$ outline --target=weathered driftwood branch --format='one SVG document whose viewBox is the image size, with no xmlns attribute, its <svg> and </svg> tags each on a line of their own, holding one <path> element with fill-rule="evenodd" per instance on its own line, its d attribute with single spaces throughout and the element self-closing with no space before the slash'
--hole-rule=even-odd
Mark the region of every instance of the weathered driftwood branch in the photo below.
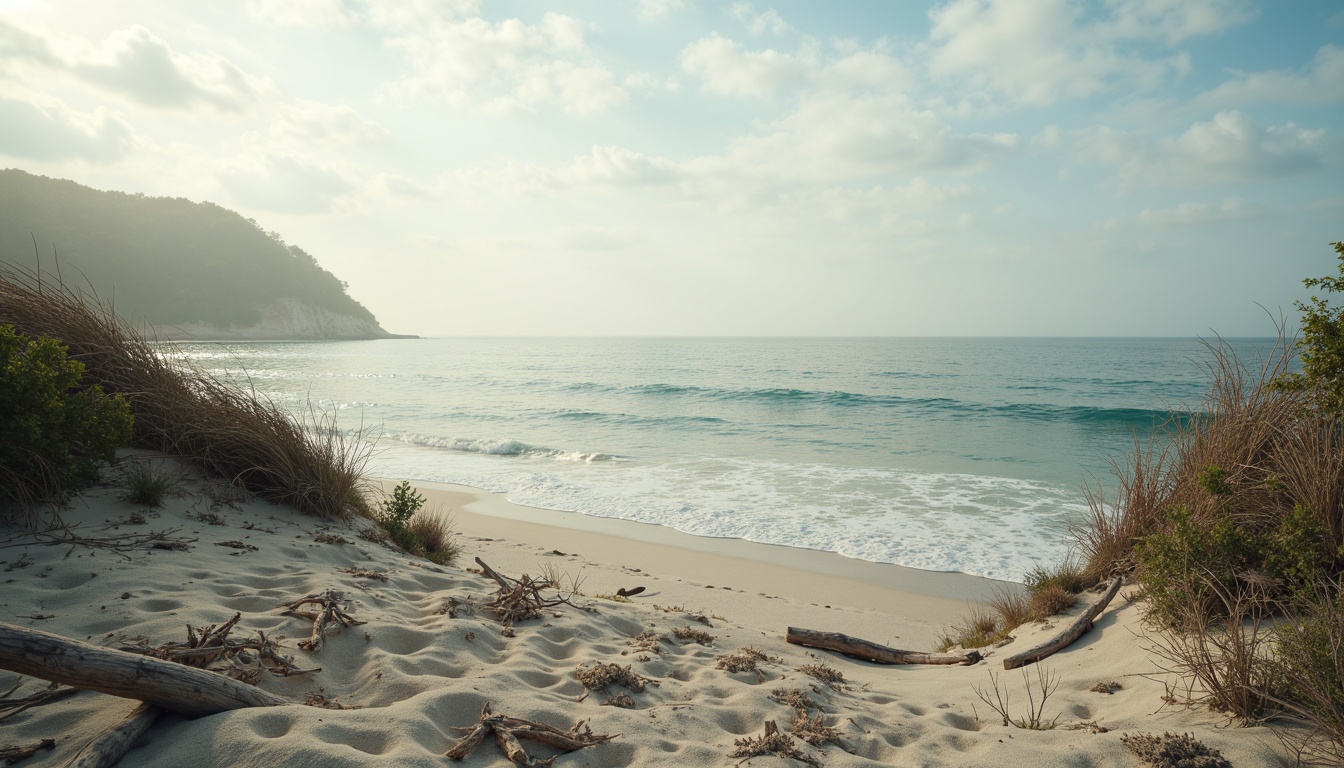
<svg viewBox="0 0 1344 768">
<path fill-rule="evenodd" d="M 24 678 L 20 677 L 13 687 L 0 699 L 0 711 L 5 712 L 0 717 L 0 723 L 30 708 L 42 705 L 78 693 L 78 689 L 68 687 L 62 688 L 55 684 L 48 688 L 28 696 L 16 699 L 8 698 L 22 683 Z"/>
<path fill-rule="evenodd" d="M 55 739 L 46 738 L 37 743 L 26 746 L 11 746 L 0 748 L 0 759 L 5 766 L 30 758 L 39 751 L 47 749 L 53 749 L 55 745 Z"/>
<path fill-rule="evenodd" d="M 289 700 L 216 673 L 108 648 L 104 648 L 39 630 L 0 623 L 0 668 L 80 688 L 153 703 L 165 710 L 191 716 L 201 716 L 246 707 L 291 704 Z"/>
<path fill-rule="evenodd" d="M 156 706 L 142 702 L 119 723 L 101 734 L 82 749 L 62 768 L 109 768 L 116 765 L 130 748 L 139 736 L 153 724 L 161 712 Z"/>
<path fill-rule="evenodd" d="M 500 574 L 478 557 L 474 560 L 481 568 L 482 574 L 495 581 L 500 586 L 493 600 L 488 604 L 494 611 L 498 620 L 507 628 L 512 626 L 515 622 L 539 616 L 544 609 L 552 608 L 561 604 L 572 605 L 564 596 L 542 597 L 541 591 L 551 589 L 557 589 L 558 585 L 548 578 L 533 578 L 525 574 L 519 580 Z"/>
<path fill-rule="evenodd" d="M 1011 670 L 1047 657 L 1065 648 L 1091 629 L 1094 620 L 1100 614 L 1119 591 L 1122 581 L 1121 577 L 1115 577 L 1099 601 L 1081 614 L 1064 630 L 1047 641 L 1032 648 L 1004 659 L 1004 669 Z"/>
<path fill-rule="evenodd" d="M 319 651 L 324 643 L 328 626 L 334 623 L 342 627 L 368 623 L 353 618 L 341 608 L 340 603 L 343 598 L 339 593 L 329 590 L 324 593 L 305 596 L 285 606 L 287 612 L 308 619 L 314 623 L 310 639 L 298 642 L 299 647 L 315 652 Z M 317 612 L 299 609 L 306 604 L 315 604 L 320 607 Z"/>
<path fill-rule="evenodd" d="M 897 649 L 839 633 L 819 631 L 788 626 L 786 636 L 788 643 L 830 650 L 869 661 L 886 664 L 973 665 L 982 659 L 978 651 L 970 651 L 963 654 L 944 654 L 920 652 Z"/>
<path fill-rule="evenodd" d="M 257 631 L 257 638 L 245 640 L 232 639 L 228 636 L 242 616 L 236 612 L 231 619 L 222 625 L 197 628 L 187 625 L 187 643 L 167 643 L 153 648 L 145 644 L 134 646 L 122 646 L 120 650 L 142 654 L 186 665 L 220 672 L 232 678 L 253 685 L 258 684 L 262 668 L 279 677 L 317 672 L 322 668 L 300 668 L 295 665 L 293 657 L 281 654 L 279 641 L 267 637 L 264 632 Z M 225 669 L 210 666 L 217 663 L 226 665 Z"/>
<path fill-rule="evenodd" d="M 492 713 L 487 701 L 476 724 L 467 728 L 457 729 L 469 731 L 444 755 L 455 760 L 463 760 L 482 743 L 486 736 L 493 735 L 496 741 L 511 762 L 523 766 L 551 765 L 555 759 L 535 760 L 522 747 L 520 740 L 536 741 L 566 751 L 571 751 L 602 743 L 616 738 L 616 734 L 593 734 L 584 721 L 577 722 L 569 731 L 562 731 L 550 725 Z"/>
</svg>

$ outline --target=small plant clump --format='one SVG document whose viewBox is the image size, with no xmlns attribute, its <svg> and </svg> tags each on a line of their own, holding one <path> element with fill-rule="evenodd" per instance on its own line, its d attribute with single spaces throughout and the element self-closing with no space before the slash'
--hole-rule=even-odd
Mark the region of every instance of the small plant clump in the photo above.
<svg viewBox="0 0 1344 768">
<path fill-rule="evenodd" d="M 814 757 L 799 750 L 792 736 L 779 731 L 774 721 L 767 721 L 763 735 L 756 737 L 746 737 L 734 740 L 734 749 L 729 756 L 742 759 L 766 755 L 773 755 L 795 759 L 815 768 L 822 768 L 822 764 Z"/>
<path fill-rule="evenodd" d="M 937 646 L 941 653 L 957 647 L 967 649 L 984 648 L 1007 638 L 1009 630 L 1001 625 L 995 614 L 977 605 L 972 605 L 967 615 L 943 632 Z"/>
<path fill-rule="evenodd" d="M 409 482 L 403 480 L 383 502 L 377 518 L 390 540 L 402 549 L 412 554 L 442 565 L 448 565 L 454 562 L 460 553 L 460 546 L 453 541 L 450 521 L 439 515 L 422 511 L 426 499 L 411 487 Z"/>
<path fill-rule="evenodd" d="M 1206 746 L 1191 735 L 1165 733 L 1159 736 L 1149 734 L 1121 735 L 1121 741 L 1128 750 L 1153 768 L 1232 768 L 1232 764 L 1217 750 Z"/>
<path fill-rule="evenodd" d="M 1038 664 L 1034 666 L 1037 678 L 1033 681 L 1027 667 L 1022 670 L 1027 703 L 1022 715 L 1014 716 L 1010 711 L 1011 693 L 992 670 L 990 674 L 990 687 L 972 686 L 976 696 L 1002 718 L 1002 725 L 1031 730 L 1054 730 L 1062 713 L 1049 720 L 1044 719 L 1044 711 L 1047 700 L 1059 685 L 1059 678 Z"/>
<path fill-rule="evenodd" d="M 692 628 L 688 625 L 682 627 L 673 629 L 673 633 L 676 638 L 680 640 L 686 640 L 706 646 L 712 645 L 715 640 L 715 636 L 703 630 Z"/>
<path fill-rule="evenodd" d="M 815 747 L 819 747 L 826 744 L 833 744 L 849 752 L 838 729 L 824 726 L 822 715 L 808 716 L 804 710 L 796 709 L 790 729 L 793 736 Z"/>
<path fill-rule="evenodd" d="M 845 682 L 845 678 L 841 672 L 824 664 L 817 663 L 799 667 L 798 671 L 819 680 L 834 690 L 840 691 Z"/>
<path fill-rule="evenodd" d="M 663 640 L 663 636 L 655 631 L 647 630 L 629 639 L 627 643 L 634 651 L 641 653 L 661 654 L 661 644 Z"/>
<path fill-rule="evenodd" d="M 812 699 L 804 689 L 773 689 L 770 695 L 771 700 L 798 710 L 811 710 L 820 708 L 819 704 Z"/>
<path fill-rule="evenodd" d="M 620 686 L 637 693 L 644 692 L 646 684 L 658 685 L 657 681 L 646 678 L 634 673 L 629 665 L 622 667 L 617 664 L 596 662 L 589 666 L 582 664 L 575 669 L 575 678 L 588 690 L 605 690 L 614 685 Z"/>
<path fill-rule="evenodd" d="M 159 507 L 167 497 L 178 490 L 180 483 L 180 474 L 161 468 L 157 468 L 147 461 L 134 461 L 123 468 L 118 484 L 121 488 L 120 498 L 130 503 L 148 507 Z"/>
</svg>

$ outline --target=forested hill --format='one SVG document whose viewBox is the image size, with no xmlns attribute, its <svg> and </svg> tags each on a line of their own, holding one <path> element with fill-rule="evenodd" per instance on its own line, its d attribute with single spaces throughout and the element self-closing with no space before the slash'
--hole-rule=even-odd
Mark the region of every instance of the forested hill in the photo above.
<svg viewBox="0 0 1344 768">
<path fill-rule="evenodd" d="M 104 301 L 115 300 L 116 312 L 134 321 L 147 320 L 166 335 L 188 335 L 198 338 L 376 338 L 388 336 L 369 310 L 346 294 L 345 285 L 307 253 L 234 212 L 214 204 L 91 189 L 74 182 L 33 175 L 18 169 L 0 170 L 0 260 L 32 268 L 36 265 L 34 237 L 44 272 L 54 272 L 58 264 L 65 283 L 91 286 Z"/>
</svg>

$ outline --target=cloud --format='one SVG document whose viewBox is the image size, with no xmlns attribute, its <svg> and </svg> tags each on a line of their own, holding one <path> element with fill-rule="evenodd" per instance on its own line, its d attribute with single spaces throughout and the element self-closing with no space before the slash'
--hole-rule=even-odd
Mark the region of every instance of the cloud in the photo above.
<svg viewBox="0 0 1344 768">
<path fill-rule="evenodd" d="M 639 19 L 646 22 L 659 20 L 685 8 L 685 0 L 640 0 L 636 14 Z"/>
<path fill-rule="evenodd" d="M 801 82 L 811 69 L 809 63 L 798 57 L 772 50 L 758 51 L 745 51 L 740 44 L 714 33 L 687 46 L 680 55 L 682 68 L 688 73 L 699 78 L 705 90 L 718 95 L 763 97 L 775 91 Z"/>
<path fill-rule="evenodd" d="M 365 118 L 355 109 L 346 105 L 335 105 L 315 101 L 304 100 L 278 107 L 270 131 L 278 137 L 305 143 L 315 142 L 340 145 L 379 143 L 387 138 L 387 131 L 379 124 Z"/>
<path fill-rule="evenodd" d="M 1344 101 L 1344 49 L 1331 45 L 1325 45 L 1318 50 L 1311 65 L 1300 72 L 1288 70 L 1274 70 L 1248 73 L 1239 71 L 1233 78 L 1212 90 L 1200 95 L 1198 102 L 1211 105 L 1236 105 L 1259 102 L 1306 104 L 1327 104 Z"/>
<path fill-rule="evenodd" d="M 585 226 L 581 225 L 562 228 L 554 233 L 554 238 L 565 249 L 584 251 L 612 251 L 628 249 L 641 239 L 639 231 L 633 227 L 623 226 L 613 227 Z"/>
<path fill-rule="evenodd" d="M 1200 185 L 1221 182 L 1240 182 L 1295 175 L 1325 168 L 1336 143 L 1323 129 L 1305 129 L 1291 122 L 1275 126 L 1261 125 L 1243 113 L 1233 110 L 1220 112 L 1207 122 L 1197 122 L 1179 135 L 1155 140 L 1102 127 L 1085 133 L 1077 147 L 1082 158 L 1117 167 L 1121 180 L 1133 184 Z"/>
<path fill-rule="evenodd" d="M 1182 203 L 1174 208 L 1162 209 L 1143 209 L 1138 216 L 1138 221 L 1143 225 L 1155 227 L 1177 227 L 1200 226 L 1225 222 L 1263 218 L 1269 214 L 1268 209 L 1243 199 L 1235 198 L 1225 198 L 1217 208 L 1204 203 Z"/>
<path fill-rule="evenodd" d="M 1104 91 L 1120 82 L 1141 88 L 1151 88 L 1172 76 L 1189 71 L 1189 57 L 1182 53 L 1154 56 L 1146 46 L 1156 42 L 1171 45 L 1193 37 L 1215 34 L 1251 18 L 1245 0 L 1107 0 L 1102 18 L 1089 18 L 1087 5 L 1066 0 L 953 0 L 929 11 L 933 23 L 928 50 L 929 72 L 939 80 L 964 83 L 983 92 L 980 97 L 1000 96 L 1015 104 L 1045 106 L 1062 99 L 1085 98 Z"/>
<path fill-rule="evenodd" d="M 768 33 L 774 36 L 780 36 L 792 31 L 792 27 L 773 9 L 769 9 L 763 12 L 756 11 L 752 4 L 747 2 L 736 2 L 730 7 L 730 12 L 736 19 L 744 24 L 753 36 L 758 36 Z"/>
<path fill-rule="evenodd" d="M 315 28 L 346 27 L 356 23 L 358 17 L 340 0 L 246 0 L 245 10 L 249 17 L 260 23 L 276 27 Z"/>
<path fill-rule="evenodd" d="M 270 79 L 251 76 L 222 56 L 205 53 L 186 54 L 175 51 L 169 44 L 141 25 L 113 32 L 97 44 L 79 38 L 50 39 L 18 27 L 0 19 L 0 52 L 5 63 L 1 74 L 12 79 L 26 68 L 58 72 L 72 77 L 81 82 L 119 95 L 133 102 L 156 108 L 183 110 L 205 105 L 223 112 L 240 112 L 275 89 Z"/>
<path fill-rule="evenodd" d="M 332 169 L 290 156 L 271 154 L 252 166 L 222 171 L 217 174 L 218 183 L 237 203 L 250 207 L 285 213 L 317 213 L 329 210 L 335 200 L 353 190 L 354 186 L 344 175 Z"/>
<path fill-rule="evenodd" d="M 78 159 L 107 163 L 120 159 L 130 152 L 135 143 L 133 130 L 123 121 L 103 108 L 91 113 L 76 112 L 53 98 L 39 98 L 36 102 L 14 97 L 0 97 L 0 154 L 18 158 L 41 160 L 57 160 Z"/>
<path fill-rule="evenodd" d="M 385 41 L 386 46 L 403 54 L 407 74 L 394 86 L 394 94 L 409 100 L 427 99 L 482 114 L 508 114 L 533 111 L 544 105 L 558 106 L 571 114 L 599 113 L 628 100 L 629 93 L 618 83 L 614 73 L 598 62 L 586 44 L 584 25 L 575 18 L 548 12 L 540 24 L 531 25 L 515 19 L 492 23 L 477 17 L 459 19 L 439 17 L 421 27 L 401 30 Z"/>
</svg>

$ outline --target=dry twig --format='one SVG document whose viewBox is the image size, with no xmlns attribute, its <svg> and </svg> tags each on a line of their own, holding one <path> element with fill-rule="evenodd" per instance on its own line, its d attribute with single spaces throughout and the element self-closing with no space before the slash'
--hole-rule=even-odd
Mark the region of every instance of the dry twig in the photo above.
<svg viewBox="0 0 1344 768">
<path fill-rule="evenodd" d="M 559 590 L 559 585 L 555 580 L 545 577 L 535 579 L 525 574 L 519 580 L 499 574 L 478 557 L 474 560 L 481 568 L 482 574 L 495 581 L 500 586 L 494 598 L 488 605 L 494 609 L 497 619 L 506 627 L 511 627 L 515 622 L 540 616 L 542 611 L 562 604 L 574 607 L 568 599 L 558 594 L 552 597 L 542 597 L 543 590 Z"/>
<path fill-rule="evenodd" d="M 335 623 L 342 627 L 366 624 L 366 621 L 356 620 L 342 609 L 340 602 L 343 598 L 339 593 L 329 590 L 324 593 L 306 596 L 285 606 L 288 613 L 308 619 L 314 623 L 310 639 L 298 642 L 300 648 L 316 652 L 320 650 L 325 640 L 325 634 L 329 625 Z M 300 605 L 315 604 L 321 608 L 317 611 L 300 610 Z"/>
<path fill-rule="evenodd" d="M 579 721 L 568 731 L 562 731 L 550 725 L 502 715 L 493 714 L 487 701 L 476 724 L 467 728 L 457 729 L 469 732 L 444 755 L 452 759 L 460 761 L 468 757 L 487 736 L 492 735 L 511 762 L 523 766 L 549 766 L 555 761 L 555 757 L 539 760 L 530 756 L 521 745 L 521 740 L 536 741 L 568 752 L 602 743 L 616 738 L 619 734 L 593 734 L 585 721 Z"/>
<path fill-rule="evenodd" d="M 242 616 L 236 612 L 231 619 L 223 624 L 197 628 L 187 625 L 187 639 L 185 643 L 166 643 L 153 648 L 146 645 L 123 647 L 119 650 L 136 653 L 203 669 L 211 669 L 211 665 L 224 664 L 213 669 L 240 681 L 256 685 L 263 669 L 277 676 L 288 676 L 318 672 L 320 668 L 299 668 L 294 663 L 294 658 L 280 653 L 280 638 L 269 638 L 259 629 L 256 638 L 245 640 L 232 639 L 229 635 Z"/>
<path fill-rule="evenodd" d="M 735 748 L 729 757 L 746 759 L 764 755 L 774 755 L 796 759 L 816 768 L 822 768 L 822 764 L 814 757 L 798 749 L 792 736 L 779 731 L 775 721 L 766 721 L 763 735 L 758 737 L 745 737 L 734 741 Z"/>
</svg>

